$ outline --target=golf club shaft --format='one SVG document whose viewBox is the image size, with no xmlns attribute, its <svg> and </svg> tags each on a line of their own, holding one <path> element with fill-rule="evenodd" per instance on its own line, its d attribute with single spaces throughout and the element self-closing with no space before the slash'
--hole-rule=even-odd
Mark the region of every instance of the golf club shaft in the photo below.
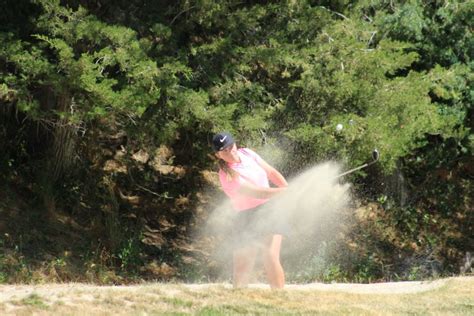
<svg viewBox="0 0 474 316">
<path fill-rule="evenodd" d="M 334 178 L 338 178 L 346 175 L 361 169 L 366 167 L 376 162 L 377 161 L 373 161 L 369 163 L 365 163 L 365 164 L 355 168 L 347 171 L 341 174 L 340 174 Z"/>
</svg>

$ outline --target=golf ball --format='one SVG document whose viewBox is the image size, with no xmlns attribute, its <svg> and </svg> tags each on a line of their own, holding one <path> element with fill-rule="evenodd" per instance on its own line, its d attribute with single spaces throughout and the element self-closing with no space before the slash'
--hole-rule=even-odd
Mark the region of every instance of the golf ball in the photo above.
<svg viewBox="0 0 474 316">
<path fill-rule="evenodd" d="M 341 131 L 343 129 L 343 125 L 341 124 L 337 124 L 336 129 L 337 131 Z"/>
</svg>

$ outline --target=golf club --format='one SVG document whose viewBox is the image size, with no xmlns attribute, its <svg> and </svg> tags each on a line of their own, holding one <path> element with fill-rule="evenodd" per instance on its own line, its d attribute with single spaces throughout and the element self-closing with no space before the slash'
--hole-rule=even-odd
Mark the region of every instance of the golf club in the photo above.
<svg viewBox="0 0 474 316">
<path fill-rule="evenodd" d="M 372 161 L 368 163 L 366 163 L 360 166 L 353 169 L 347 171 L 335 177 L 335 178 L 339 178 L 346 175 L 371 165 L 378 161 L 380 155 L 378 150 L 376 149 L 374 149 L 372 153 Z"/>
</svg>

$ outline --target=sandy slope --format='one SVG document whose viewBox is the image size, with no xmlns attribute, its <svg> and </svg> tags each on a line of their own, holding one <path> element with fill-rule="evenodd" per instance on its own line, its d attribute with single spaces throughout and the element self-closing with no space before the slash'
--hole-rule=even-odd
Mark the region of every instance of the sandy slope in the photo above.
<svg viewBox="0 0 474 316">
<path fill-rule="evenodd" d="M 143 285 L 121 286 L 99 286 L 87 284 L 75 283 L 69 283 L 65 284 L 20 285 L 0 285 L 0 303 L 7 302 L 13 300 L 21 300 L 33 294 L 46 297 L 51 301 L 56 299 L 67 300 L 68 295 L 79 296 L 84 300 L 93 295 L 102 292 L 118 291 L 123 292 L 131 292 L 146 291 L 147 287 L 154 287 L 159 286 L 161 290 L 172 293 L 187 289 L 194 291 L 207 290 L 211 288 L 233 288 L 230 284 L 226 283 L 186 284 L 177 284 L 169 283 L 163 284 L 155 283 L 151 283 Z M 365 284 L 345 283 L 339 283 L 327 284 L 321 283 L 299 284 L 288 284 L 285 289 L 288 290 L 312 290 L 334 292 L 388 294 L 418 293 L 435 289 L 444 285 L 450 279 L 438 279 L 440 280 L 428 281 L 394 282 Z M 248 288 L 261 289 L 269 289 L 268 285 L 264 284 L 251 284 Z"/>
<path fill-rule="evenodd" d="M 435 314 L 447 313 L 472 315 L 474 308 L 473 276 L 468 276 L 426 281 L 377 283 L 371 284 L 344 284 L 340 283 L 328 284 L 319 283 L 303 284 L 287 284 L 285 291 L 270 291 L 267 284 L 251 284 L 248 290 L 233 291 L 230 283 L 197 284 L 169 283 L 150 283 L 128 286 L 101 286 L 77 283 L 29 285 L 0 285 L 0 314 L 5 315 L 126 315 L 171 314 L 175 313 L 212 315 L 245 314 L 272 314 L 283 308 L 287 313 L 295 313 L 310 314 L 314 312 L 338 315 L 342 312 L 365 316 L 367 313 L 401 315 L 408 313 L 418 313 L 428 309 Z"/>
</svg>

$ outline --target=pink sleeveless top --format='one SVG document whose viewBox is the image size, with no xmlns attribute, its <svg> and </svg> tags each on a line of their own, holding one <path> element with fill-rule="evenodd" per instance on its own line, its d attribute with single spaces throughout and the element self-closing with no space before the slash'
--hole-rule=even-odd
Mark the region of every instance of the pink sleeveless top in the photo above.
<svg viewBox="0 0 474 316">
<path fill-rule="evenodd" d="M 261 158 L 258 154 L 251 150 L 246 148 L 239 148 L 238 152 L 241 162 L 228 164 L 230 168 L 236 171 L 239 175 L 233 179 L 229 179 L 224 171 L 220 170 L 219 173 L 220 182 L 225 193 L 230 199 L 235 210 L 242 211 L 256 207 L 268 201 L 268 199 L 260 199 L 239 194 L 238 191 L 242 183 L 248 182 L 254 185 L 267 188 L 270 187 L 268 178 L 266 172 L 260 165 Z"/>
</svg>

